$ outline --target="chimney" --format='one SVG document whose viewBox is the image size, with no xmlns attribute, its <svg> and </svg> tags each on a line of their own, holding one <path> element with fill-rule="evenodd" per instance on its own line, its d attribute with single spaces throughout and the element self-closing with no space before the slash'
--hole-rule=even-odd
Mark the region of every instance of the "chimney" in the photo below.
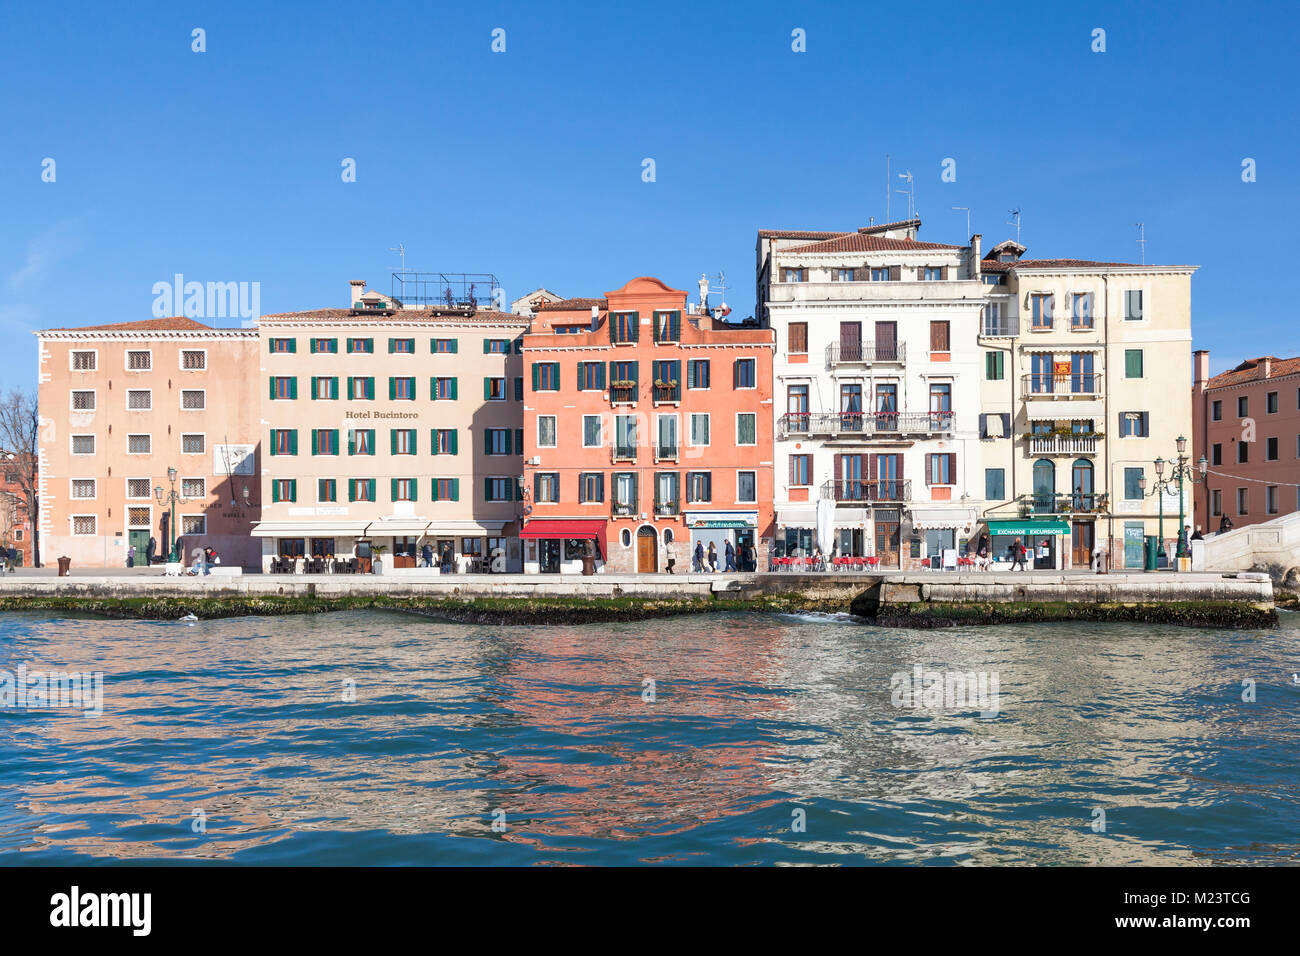
<svg viewBox="0 0 1300 956">
<path fill-rule="evenodd" d="M 1204 390 L 1208 382 L 1209 376 L 1209 350 L 1197 350 L 1193 352 L 1194 362 L 1194 387 L 1198 392 Z"/>
<path fill-rule="evenodd" d="M 365 280 L 350 280 L 350 296 L 347 302 L 347 308 L 355 308 L 365 290 Z"/>
<path fill-rule="evenodd" d="M 599 323 L 599 307 L 594 305 L 591 308 L 591 319 L 590 330 L 594 332 L 597 330 Z"/>
<path fill-rule="evenodd" d="M 1263 380 L 1270 378 L 1271 374 L 1271 356 L 1267 356 L 1257 360 L 1257 378 Z"/>
<path fill-rule="evenodd" d="M 982 234 L 973 234 L 970 239 L 970 264 L 968 272 L 970 278 L 979 279 L 981 275 L 982 249 Z"/>
</svg>

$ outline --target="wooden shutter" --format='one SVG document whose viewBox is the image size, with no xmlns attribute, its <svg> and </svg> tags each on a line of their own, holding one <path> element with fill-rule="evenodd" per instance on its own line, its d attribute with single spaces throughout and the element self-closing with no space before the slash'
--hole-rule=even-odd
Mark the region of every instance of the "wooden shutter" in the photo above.
<svg viewBox="0 0 1300 956">
<path fill-rule="evenodd" d="M 696 365 L 694 360 L 688 360 L 687 365 L 687 389 L 693 389 L 696 387 Z"/>
<path fill-rule="evenodd" d="M 540 374 L 540 363 L 534 362 L 531 367 L 532 379 L 532 389 L 535 393 L 539 390 Z"/>
<path fill-rule="evenodd" d="M 458 396 L 458 380 L 455 376 L 450 379 L 450 397 L 452 400 L 456 400 Z"/>
<path fill-rule="evenodd" d="M 438 477 L 431 479 L 431 488 L 430 501 L 435 502 L 440 500 L 438 491 L 439 481 Z"/>
<path fill-rule="evenodd" d="M 524 451 L 524 432 L 522 428 L 515 429 L 515 454 L 523 455 Z"/>
<path fill-rule="evenodd" d="M 933 468 L 933 464 L 932 463 L 935 456 L 933 454 L 927 453 L 925 456 L 925 483 L 927 486 L 932 484 Z"/>
</svg>

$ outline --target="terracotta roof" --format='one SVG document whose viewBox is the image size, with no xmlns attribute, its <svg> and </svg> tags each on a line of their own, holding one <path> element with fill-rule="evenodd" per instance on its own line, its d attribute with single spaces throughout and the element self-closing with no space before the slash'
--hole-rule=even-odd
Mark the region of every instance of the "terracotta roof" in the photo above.
<svg viewBox="0 0 1300 956">
<path fill-rule="evenodd" d="M 896 251 L 901 252 L 958 250 L 963 247 L 944 244 L 921 242 L 915 240 L 890 238 L 860 233 L 853 233 L 819 242 L 784 249 L 780 251 L 785 254 L 802 253 L 831 253 Z"/>
<path fill-rule="evenodd" d="M 1114 268 L 1141 268 L 1140 264 L 1132 263 L 1112 262 L 1072 259 L 1021 259 L 1009 265 L 1013 268 L 1027 267 L 1032 268 L 1093 268 L 1097 267 Z"/>
<path fill-rule="evenodd" d="M 841 231 L 828 232 L 822 231 L 778 230 L 768 230 L 760 229 L 757 234 L 761 238 L 790 239 L 821 240 L 849 235 L 852 233 Z"/>
<path fill-rule="evenodd" d="M 492 322 L 505 321 L 516 324 L 527 323 L 527 317 L 514 314 L 481 309 L 471 314 L 441 309 L 415 309 L 377 310 L 373 313 L 348 309 L 329 308 L 263 315 L 263 319 L 356 319 L 362 321 L 372 318 L 380 321 L 395 322 L 430 320 L 444 318 L 457 321 L 477 321 Z"/>
<path fill-rule="evenodd" d="M 186 317 L 179 316 L 119 323 L 74 327 L 60 327 L 49 331 L 203 331 L 213 328 Z"/>
<path fill-rule="evenodd" d="M 872 225 L 865 227 L 860 227 L 857 232 L 863 234 L 873 234 L 898 228 L 915 226 L 919 229 L 922 221 L 918 218 L 912 219 Z"/>
<path fill-rule="evenodd" d="M 1265 357 L 1261 357 L 1244 361 L 1236 367 L 1211 378 L 1207 384 L 1208 389 L 1241 384 L 1258 380 L 1258 367 Z M 1270 356 L 1268 358 L 1271 364 L 1269 379 L 1300 373 L 1300 357 L 1281 359 Z"/>
<path fill-rule="evenodd" d="M 608 306 L 607 300 L 603 298 L 578 298 L 564 299 L 547 303 L 539 307 L 538 311 L 571 311 L 584 310 L 588 311 L 593 307 L 597 307 L 602 310 L 606 310 Z"/>
<path fill-rule="evenodd" d="M 1009 271 L 1016 263 L 985 259 L 981 260 L 980 267 L 983 272 L 1002 272 Z"/>
</svg>

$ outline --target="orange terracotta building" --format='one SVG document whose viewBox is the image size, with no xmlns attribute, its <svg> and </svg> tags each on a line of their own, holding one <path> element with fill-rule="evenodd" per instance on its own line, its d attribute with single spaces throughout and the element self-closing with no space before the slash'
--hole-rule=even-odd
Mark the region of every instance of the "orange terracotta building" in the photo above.
<svg viewBox="0 0 1300 956">
<path fill-rule="evenodd" d="M 664 572 L 671 551 L 677 572 L 689 571 L 695 544 L 715 545 L 723 571 L 728 544 L 737 552 L 736 566 L 766 569 L 768 544 L 773 534 L 772 399 L 773 331 L 724 321 L 703 306 L 688 308 L 687 293 L 642 276 L 600 299 L 568 299 L 540 306 L 524 339 L 524 569 L 526 573 L 581 573 L 584 555 L 593 554 L 595 569 L 616 572 Z"/>
</svg>

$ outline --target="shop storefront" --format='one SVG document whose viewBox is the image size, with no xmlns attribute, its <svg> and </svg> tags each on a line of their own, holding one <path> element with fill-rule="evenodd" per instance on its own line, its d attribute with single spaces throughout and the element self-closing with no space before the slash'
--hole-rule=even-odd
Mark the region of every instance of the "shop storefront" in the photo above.
<svg viewBox="0 0 1300 956">
<path fill-rule="evenodd" d="M 697 545 L 701 545 L 707 555 L 710 544 L 714 546 L 718 555 L 719 570 L 725 569 L 726 544 L 730 543 L 735 552 L 736 569 L 740 571 L 757 570 L 757 536 L 758 512 L 736 511 L 712 511 L 707 512 L 691 512 L 684 515 L 686 526 L 690 533 L 689 553 L 685 560 L 689 565 L 693 558 Z"/>
<path fill-rule="evenodd" d="M 417 518 L 396 518 L 371 520 L 305 521 L 267 521 L 259 523 L 251 533 L 263 541 L 263 572 L 271 572 L 301 565 L 304 573 L 330 573 L 337 567 L 348 567 L 358 573 L 370 573 L 377 557 L 386 574 L 436 570 L 442 573 L 518 572 L 521 567 L 519 540 L 506 531 L 511 522 L 458 520 L 439 521 Z"/>
<path fill-rule="evenodd" d="M 529 574 L 582 574 L 584 557 L 591 555 L 595 571 L 602 570 L 608 556 L 606 537 L 607 522 L 602 519 L 534 519 L 526 522 L 520 536 L 523 543 L 523 570 Z"/>
<path fill-rule="evenodd" d="M 969 538 L 975 526 L 976 516 L 970 508 L 915 508 L 910 513 L 911 536 L 909 540 L 909 559 L 919 558 L 918 565 L 932 568 L 957 569 L 959 557 L 965 556 L 969 548 Z"/>
<path fill-rule="evenodd" d="M 1065 521 L 1022 519 L 1024 520 L 988 521 L 988 532 L 990 536 L 990 556 L 997 561 L 1002 568 L 1008 568 L 1013 560 L 1011 547 L 1018 538 L 1028 551 L 1026 559 L 1027 567 L 1037 570 L 1059 570 L 1064 568 L 1065 553 L 1069 545 L 1070 525 Z"/>
</svg>

